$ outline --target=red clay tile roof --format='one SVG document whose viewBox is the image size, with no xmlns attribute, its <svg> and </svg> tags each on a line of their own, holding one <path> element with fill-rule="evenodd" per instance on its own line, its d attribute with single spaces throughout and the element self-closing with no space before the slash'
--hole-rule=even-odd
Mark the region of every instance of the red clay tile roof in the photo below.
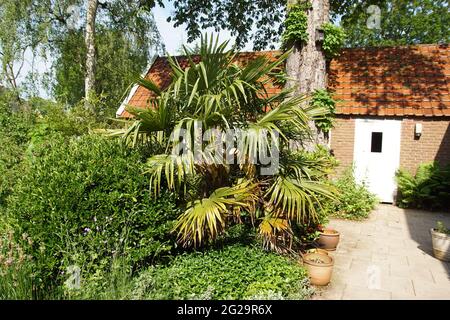
<svg viewBox="0 0 450 320">
<path fill-rule="evenodd" d="M 331 62 L 328 78 L 329 88 L 335 91 L 335 99 L 339 100 L 337 109 L 340 114 L 361 115 L 394 116 L 412 115 L 417 116 L 450 116 L 450 96 L 449 92 L 450 80 L 450 51 L 448 45 L 416 45 L 418 46 L 356 49 L 347 49 L 336 59 Z"/>
<path fill-rule="evenodd" d="M 328 73 L 328 85 L 337 101 L 337 113 L 347 115 L 404 116 L 408 115 L 417 116 L 450 116 L 450 49 L 448 45 L 417 45 L 415 46 L 345 49 L 338 58 L 331 61 Z M 160 57 L 155 60 L 146 77 L 152 80 L 163 89 L 171 82 L 170 69 L 166 58 Z M 138 87 L 127 104 L 137 107 L 147 107 L 152 94 L 142 87 Z M 243 64 L 260 55 L 266 55 L 273 58 L 281 53 L 278 51 L 240 53 L 237 57 L 238 63 Z M 187 65 L 186 57 L 177 57 L 178 61 L 182 66 Z M 274 93 L 280 89 L 275 87 L 270 87 L 267 91 Z M 119 116 L 124 117 L 131 116 L 124 110 Z"/>
</svg>

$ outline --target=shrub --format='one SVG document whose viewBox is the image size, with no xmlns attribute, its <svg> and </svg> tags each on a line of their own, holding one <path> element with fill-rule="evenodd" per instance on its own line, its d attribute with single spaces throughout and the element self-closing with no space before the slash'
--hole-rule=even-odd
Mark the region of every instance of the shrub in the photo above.
<svg viewBox="0 0 450 320">
<path fill-rule="evenodd" d="M 0 207 L 5 205 L 5 199 L 9 195 L 18 175 L 21 173 L 21 164 L 23 159 L 27 152 L 30 153 L 36 145 L 45 142 L 52 135 L 57 133 L 66 136 L 81 136 L 89 133 L 90 129 L 107 126 L 106 121 L 102 117 L 101 113 L 103 109 L 100 99 L 95 97 L 94 101 L 96 108 L 98 107 L 100 111 L 96 112 L 89 111 L 80 104 L 69 110 L 64 109 L 62 105 L 40 98 L 33 98 L 28 101 L 19 102 L 8 94 L 0 92 L 0 144 L 3 148 L 0 148 Z"/>
<path fill-rule="evenodd" d="M 132 296 L 136 299 L 258 299 L 263 298 L 306 299 L 311 295 L 312 291 L 309 286 L 306 270 L 296 262 L 277 254 L 264 252 L 260 248 L 238 245 L 232 245 L 219 250 L 214 250 L 203 252 L 186 253 L 177 257 L 167 266 L 161 266 L 153 267 L 145 271 L 136 279 Z"/>
<path fill-rule="evenodd" d="M 32 146 L 47 140 L 48 136 L 57 133 L 64 136 L 82 136 L 88 134 L 95 129 L 100 128 L 108 128 L 113 127 L 108 122 L 104 115 L 104 111 L 105 107 L 102 98 L 92 95 L 90 102 L 94 107 L 87 109 L 82 101 L 69 109 L 65 108 L 63 105 L 42 99 L 36 98 L 30 101 L 39 116 L 33 129 L 30 133 L 31 141 Z"/>
<path fill-rule="evenodd" d="M 321 164 L 305 160 L 306 165 L 295 160 L 299 143 L 292 143 L 292 138 L 297 137 L 305 143 L 308 138 L 308 121 L 320 118 L 327 114 L 326 110 L 313 105 L 303 109 L 306 97 L 283 90 L 276 95 L 266 99 L 265 80 L 277 73 L 280 80 L 286 77 L 278 72 L 289 53 L 282 55 L 274 61 L 261 57 L 245 66 L 238 66 L 233 62 L 234 50 L 226 51 L 227 43 L 215 44 L 213 39 L 201 37 L 201 63 L 189 58 L 189 67 L 182 71 L 172 58 L 169 62 L 172 72 L 172 83 L 162 91 L 146 79 L 139 79 L 138 83 L 159 96 L 149 102 L 155 107 L 147 109 L 126 108 L 136 118 L 126 132 L 114 131 L 109 134 L 122 134 L 123 141 L 132 145 L 150 144 L 159 147 L 163 141 L 164 151 L 154 155 L 147 161 L 151 187 L 157 195 L 162 184 L 171 190 L 184 190 L 191 185 L 198 185 L 197 192 L 189 193 L 190 202 L 184 202 L 184 212 L 178 219 L 175 228 L 178 233 L 178 243 L 185 247 L 197 248 L 214 241 L 230 227 L 237 223 L 251 222 L 257 228 L 264 247 L 283 252 L 292 240 L 292 223 L 318 221 L 317 207 L 321 197 L 334 198 L 332 190 L 322 181 L 310 176 L 307 172 L 314 172 Z M 218 147 L 218 132 L 235 132 L 236 136 L 224 135 L 228 142 L 237 141 L 237 147 L 226 151 Z M 206 133 L 202 142 L 195 139 L 198 133 Z M 245 211 L 250 219 L 241 220 L 241 213 Z M 162 131 L 170 139 L 162 139 Z M 189 178 L 193 176 L 199 177 L 196 181 Z"/>
<path fill-rule="evenodd" d="M 172 229 L 172 220 L 178 216 L 174 196 L 164 192 L 159 199 L 151 200 L 148 190 L 148 180 L 142 173 L 143 164 L 138 153 L 125 151 L 118 143 L 94 136 L 67 139 L 58 135 L 36 147 L 24 167 L 24 171 L 8 200 L 8 214 L 16 221 L 20 233 L 27 233 L 33 241 L 33 245 L 28 247 L 29 253 L 33 256 L 36 269 L 36 274 L 39 287 L 46 287 L 61 284 L 67 277 L 64 273 L 69 265 L 76 265 L 80 267 L 82 277 L 93 277 L 111 267 L 111 257 L 126 257 L 132 266 L 137 266 L 171 251 L 171 239 L 168 232 Z"/>
<path fill-rule="evenodd" d="M 1 144 L 0 153 L 0 211 L 6 204 L 6 199 L 11 192 L 14 185 L 17 179 L 20 174 L 20 168 L 22 159 L 24 155 L 25 146 L 17 143 L 14 138 L 4 135 L 0 134 L 0 146 Z"/>
<path fill-rule="evenodd" d="M 15 105 L 18 104 L 5 94 L 0 94 L 0 182 L 0 210 L 5 204 L 5 199 L 10 193 L 20 172 L 19 168 L 29 139 L 29 133 L 35 122 L 35 115 L 31 112 L 24 110 L 13 111 L 19 107 Z"/>
<path fill-rule="evenodd" d="M 396 178 L 398 185 L 398 198 L 397 203 L 400 207 L 409 208 L 419 208 L 435 210 L 446 210 L 450 209 L 450 165 L 442 168 L 438 163 L 428 163 L 420 164 L 415 175 L 412 174 L 405 170 L 399 170 L 396 174 Z"/>
<path fill-rule="evenodd" d="M 332 182 L 338 191 L 338 197 L 337 201 L 329 201 L 325 203 L 324 209 L 329 215 L 341 218 L 356 220 L 367 218 L 370 212 L 374 209 L 377 202 L 378 202 L 376 196 L 369 191 L 364 183 L 359 184 L 355 180 L 353 166 L 344 171 L 340 178 L 333 182 Z"/>
</svg>

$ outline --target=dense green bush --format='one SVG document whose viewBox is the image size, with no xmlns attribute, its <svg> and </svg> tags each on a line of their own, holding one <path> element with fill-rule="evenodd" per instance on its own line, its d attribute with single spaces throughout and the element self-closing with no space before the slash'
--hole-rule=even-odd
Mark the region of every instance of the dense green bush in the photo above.
<svg viewBox="0 0 450 320">
<path fill-rule="evenodd" d="M 19 106 L 15 100 L 6 93 L 0 93 L 0 178 L 0 209 L 5 206 L 5 199 L 11 191 L 17 176 L 21 173 L 19 168 L 29 139 L 29 134 L 33 127 L 35 122 L 35 117 L 34 113 L 27 110 L 20 110 Z"/>
<path fill-rule="evenodd" d="M 0 134 L 0 143 L 2 147 L 0 149 L 0 211 L 5 205 L 5 200 L 11 192 L 15 182 L 17 178 L 20 174 L 20 167 L 23 156 L 25 149 L 25 145 L 17 144 L 14 138 L 4 135 Z"/>
<path fill-rule="evenodd" d="M 325 203 L 324 210 L 331 216 L 342 218 L 355 220 L 367 218 L 370 212 L 374 209 L 376 204 L 378 201 L 375 195 L 370 192 L 364 183 L 360 184 L 356 182 L 354 175 L 354 168 L 350 167 L 343 172 L 342 176 L 335 181 L 332 182 L 337 189 L 338 193 L 337 201 L 329 201 Z"/>
<path fill-rule="evenodd" d="M 112 126 L 101 114 L 105 108 L 101 98 L 93 96 L 96 112 L 88 111 L 81 103 L 67 111 L 62 105 L 40 98 L 32 98 L 27 101 L 18 102 L 16 97 L 7 92 L 0 92 L 0 142 L 1 146 L 0 151 L 0 207 L 4 207 L 6 199 L 22 170 L 20 166 L 25 155 L 33 150 L 36 145 L 47 140 L 51 135 L 56 134 L 67 136 L 79 136 L 88 134 L 91 129 Z"/>
<path fill-rule="evenodd" d="M 112 127 L 112 123 L 104 115 L 106 107 L 102 96 L 92 95 L 90 101 L 92 108 L 88 109 L 84 106 L 84 99 L 71 108 L 67 108 L 60 104 L 43 99 L 35 98 L 30 101 L 35 111 L 39 116 L 33 129 L 30 133 L 31 143 L 30 149 L 39 143 L 46 140 L 51 135 L 56 133 L 65 136 L 82 136 L 90 133 L 94 130 L 100 128 L 108 128 Z"/>
<path fill-rule="evenodd" d="M 268 253 L 256 247 L 248 247 L 240 245 L 227 246 L 221 250 L 187 253 L 176 257 L 170 265 L 166 266 L 153 267 L 141 273 L 135 282 L 132 298 L 137 299 L 269 299 L 307 299 L 312 292 L 309 286 L 306 270 L 296 262 L 282 256 L 272 253 Z"/>
<path fill-rule="evenodd" d="M 75 265 L 81 267 L 81 276 L 96 279 L 102 271 L 109 270 L 112 257 L 126 257 L 133 267 L 159 256 L 171 250 L 171 242 L 168 237 L 173 221 L 179 214 L 172 194 L 162 194 L 159 199 L 151 200 L 148 189 L 148 178 L 143 175 L 143 164 L 140 155 L 135 152 L 128 152 L 117 142 L 94 136 L 71 138 L 56 136 L 34 148 L 32 154 L 24 166 L 22 174 L 8 200 L 8 215 L 15 220 L 19 234 L 25 233 L 31 237 L 33 244 L 28 251 L 33 257 L 36 268 L 36 279 L 42 287 L 61 284 L 67 277 L 65 273 L 68 266 Z"/>
<path fill-rule="evenodd" d="M 398 185 L 398 198 L 397 202 L 400 207 L 411 208 L 420 208 L 436 210 L 446 210 L 450 209 L 450 164 L 443 168 L 436 162 L 434 163 L 426 163 L 419 165 L 416 174 L 414 175 L 405 170 L 399 170 L 396 174 L 396 178 Z"/>
</svg>

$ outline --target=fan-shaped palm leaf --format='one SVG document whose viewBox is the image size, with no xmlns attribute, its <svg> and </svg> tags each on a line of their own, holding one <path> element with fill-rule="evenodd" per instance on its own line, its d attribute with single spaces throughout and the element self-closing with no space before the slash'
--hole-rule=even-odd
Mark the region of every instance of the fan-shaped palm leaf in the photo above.
<svg viewBox="0 0 450 320">
<path fill-rule="evenodd" d="M 282 246 L 279 240 L 285 240 L 290 236 L 292 236 L 292 230 L 288 219 L 278 218 L 268 214 L 262 218 L 258 228 L 259 233 L 263 240 L 263 247 L 268 250 L 282 251 Z"/>
<path fill-rule="evenodd" d="M 309 131 L 308 123 L 310 119 L 306 112 L 301 108 L 301 103 L 307 99 L 303 96 L 299 96 L 287 100 L 263 116 L 256 123 L 249 123 L 247 131 L 243 134 L 240 151 L 241 162 L 247 159 L 254 161 L 261 154 L 271 155 L 272 147 L 279 148 L 277 144 L 279 136 L 286 141 L 288 140 L 283 130 L 285 128 L 279 124 L 291 123 L 296 130 L 304 132 Z"/>
<path fill-rule="evenodd" d="M 174 229 L 178 231 L 179 242 L 186 246 L 192 245 L 196 247 L 202 244 L 209 239 L 215 239 L 224 229 L 226 225 L 228 215 L 232 214 L 232 208 L 240 207 L 241 208 L 250 208 L 256 200 L 254 189 L 258 186 L 250 180 L 231 187 L 225 187 L 215 190 L 209 197 L 189 203 L 188 208 L 179 218 Z"/>
<path fill-rule="evenodd" d="M 156 197 L 159 193 L 161 188 L 162 176 L 164 170 L 165 179 L 167 183 L 167 187 L 172 190 L 178 188 L 183 182 L 186 176 L 194 173 L 194 158 L 192 152 L 187 152 L 181 155 L 167 154 L 155 155 L 148 159 L 147 163 L 148 169 L 146 173 L 150 174 L 150 187 Z"/>
<path fill-rule="evenodd" d="M 280 217 L 285 217 L 290 220 L 294 220 L 299 223 L 303 223 L 310 219 L 313 221 L 317 221 L 318 215 L 317 217 L 316 207 L 321 205 L 319 195 L 330 199 L 334 199 L 333 189 L 329 186 L 320 182 L 303 179 L 296 180 L 288 177 L 278 176 L 271 187 L 267 191 L 266 196 L 268 199 L 269 206 L 273 207 L 275 214 Z"/>
</svg>

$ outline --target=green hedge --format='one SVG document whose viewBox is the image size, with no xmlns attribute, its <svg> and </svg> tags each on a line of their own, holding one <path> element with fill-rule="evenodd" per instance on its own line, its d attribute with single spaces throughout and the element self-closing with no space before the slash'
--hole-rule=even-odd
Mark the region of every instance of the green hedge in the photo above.
<svg viewBox="0 0 450 320">
<path fill-rule="evenodd" d="M 30 132 L 35 123 L 35 118 L 34 113 L 22 111 L 13 111 L 13 108 L 19 108 L 11 103 L 12 99 L 6 95 L 0 92 L 0 176 L 0 212 L 5 205 L 5 200 L 10 193 L 15 183 L 17 177 L 20 173 L 20 166 L 29 138 Z"/>
<path fill-rule="evenodd" d="M 232 245 L 219 250 L 212 250 L 204 252 L 187 253 L 175 258 L 171 265 L 165 266 L 153 267 L 143 272 L 136 280 L 132 297 L 136 299 L 306 299 L 312 294 L 307 275 L 306 270 L 296 262 L 282 256 L 272 253 L 268 253 L 257 247 L 250 247 L 239 245 Z"/>
<path fill-rule="evenodd" d="M 172 222 L 179 214 L 173 194 L 163 194 L 160 199 L 152 200 L 148 191 L 148 178 L 143 175 L 143 161 L 138 153 L 126 151 L 118 142 L 94 136 L 86 136 L 78 138 L 67 138 L 56 136 L 40 144 L 33 149 L 33 154 L 25 163 L 24 170 L 8 200 L 8 215 L 17 223 L 17 235 L 25 233 L 32 239 L 33 243 L 27 250 L 33 256 L 38 286 L 46 291 L 50 287 L 59 286 L 67 279 L 66 268 L 74 264 L 81 268 L 81 276 L 86 281 L 111 267 L 112 258 L 125 257 L 131 266 L 135 267 L 169 252 L 172 247 L 173 239 L 169 233 L 172 227 Z"/>
</svg>

